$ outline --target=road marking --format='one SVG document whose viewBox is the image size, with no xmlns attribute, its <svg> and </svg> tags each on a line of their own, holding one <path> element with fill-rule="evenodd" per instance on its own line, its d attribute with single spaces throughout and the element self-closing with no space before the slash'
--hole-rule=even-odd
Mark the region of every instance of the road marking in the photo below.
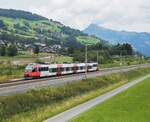
<svg viewBox="0 0 150 122">
<path fill-rule="evenodd" d="M 45 122 L 64 122 L 68 121 L 74 117 L 87 110 L 94 106 L 103 102 L 106 100 L 107 100 L 112 97 L 115 96 L 115 95 L 120 93 L 137 84 L 150 77 L 150 73 L 149 75 L 147 75 L 136 80 L 130 82 L 120 87 L 115 89 L 100 96 L 88 101 L 73 108 L 66 111 L 55 116 L 44 121 Z"/>
</svg>

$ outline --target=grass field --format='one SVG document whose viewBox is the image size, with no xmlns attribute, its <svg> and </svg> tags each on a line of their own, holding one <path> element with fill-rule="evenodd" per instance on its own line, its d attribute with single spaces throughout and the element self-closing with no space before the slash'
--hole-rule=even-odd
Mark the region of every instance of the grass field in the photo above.
<svg viewBox="0 0 150 122">
<path fill-rule="evenodd" d="M 22 78 L 23 76 L 24 68 L 26 67 L 22 66 L 16 66 L 18 65 L 15 66 L 11 65 L 7 64 L 9 65 L 0 65 L 0 83 L 8 81 L 13 79 Z"/>
<path fill-rule="evenodd" d="M 84 44 L 88 44 L 89 45 L 98 43 L 100 40 L 92 37 L 80 36 L 79 35 L 76 39 L 81 43 Z"/>
<path fill-rule="evenodd" d="M 28 20 L 19 18 L 14 19 L 6 17 L 2 17 L 1 15 L 0 19 L 4 21 L 4 22 L 7 26 L 9 30 L 11 30 L 10 32 L 17 30 L 18 30 L 18 35 L 22 36 L 20 35 L 24 36 L 24 34 L 29 37 L 33 37 L 37 35 L 38 34 L 35 29 L 38 28 L 42 28 L 46 30 L 51 30 L 53 32 L 59 32 L 60 30 L 61 25 L 59 24 L 58 24 L 51 22 L 51 23 L 48 21 L 47 20 L 33 21 Z M 25 23 L 28 23 L 28 30 L 29 31 L 25 32 L 20 29 L 14 27 L 15 24 L 18 24 L 22 26 L 26 26 Z M 24 33 L 23 35 L 21 34 Z"/>
<path fill-rule="evenodd" d="M 150 78 L 148 79 L 147 79 L 133 87 L 129 89 L 124 92 L 117 95 L 109 100 L 105 102 L 100 105 L 98 105 L 89 110 L 73 120 L 70 122 L 149 122 L 150 120 Z"/>
<path fill-rule="evenodd" d="M 101 68 L 106 68 L 113 67 L 124 66 L 133 65 L 146 63 L 150 63 L 150 60 L 146 59 L 141 59 L 141 57 L 125 56 L 127 57 L 123 57 L 122 60 L 123 61 L 120 61 L 120 57 L 115 58 L 111 59 L 114 61 L 111 63 L 107 63 L 109 64 L 106 63 L 105 65 L 105 63 L 100 65 Z"/>
<path fill-rule="evenodd" d="M 33 38 L 41 36 L 45 38 L 51 38 L 50 33 L 54 33 L 56 39 L 56 37 L 61 39 L 62 40 L 66 40 L 66 36 L 67 38 L 69 35 L 69 33 L 65 32 L 66 30 L 69 31 L 68 29 L 64 30 L 64 26 L 61 24 L 57 22 L 45 20 L 33 21 L 20 18 L 12 19 L 14 18 L 4 17 L 1 16 L 0 18 L 5 24 L 7 28 L 8 29 L 1 29 L 0 32 L 2 32 L 13 33 L 13 34 L 18 36 L 22 38 Z M 100 41 L 100 40 L 95 37 L 89 36 L 76 36 L 77 41 L 81 42 L 83 44 L 95 44 Z M 43 30 L 44 32 L 45 33 L 41 33 L 40 30 Z M 57 37 L 55 33 L 59 34 Z M 73 34 L 73 31 L 72 32 Z"/>
<path fill-rule="evenodd" d="M 57 114 L 75 106 L 100 95 L 124 84 L 134 79 L 144 75 L 150 73 L 150 68 L 145 68 L 147 69 L 143 69 L 131 71 L 121 74 L 123 73 L 112 74 L 105 76 L 87 79 L 71 83 L 66 84 L 58 87 L 49 87 L 38 90 L 31 90 L 27 92 L 10 96 L 4 97 L 0 97 L 0 121 L 5 122 L 41 122 L 49 117 Z"/>
<path fill-rule="evenodd" d="M 37 55 L 38 54 L 34 54 L 27 52 L 19 52 L 19 53 L 18 55 L 13 57 L 5 56 L 0 56 L 0 64 L 7 62 L 5 63 L 8 64 L 8 62 L 12 64 L 14 64 L 12 63 L 16 61 L 20 62 L 19 65 L 22 65 L 35 62 L 37 59 L 42 60 L 40 61 L 47 62 L 45 61 L 50 62 L 52 62 L 52 60 L 50 60 L 50 58 L 49 59 L 44 57 L 48 57 L 55 57 L 56 59 L 55 61 L 60 63 L 67 62 L 72 62 L 73 60 L 73 58 L 68 56 L 59 55 L 59 56 L 55 54 L 51 53 L 40 53 Z"/>
</svg>

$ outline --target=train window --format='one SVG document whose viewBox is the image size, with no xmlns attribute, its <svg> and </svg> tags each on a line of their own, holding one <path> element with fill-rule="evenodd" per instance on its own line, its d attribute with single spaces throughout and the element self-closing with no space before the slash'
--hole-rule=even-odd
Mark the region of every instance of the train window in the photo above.
<svg viewBox="0 0 150 122">
<path fill-rule="evenodd" d="M 33 72 L 37 72 L 38 71 L 37 68 L 35 68 L 31 71 Z"/>
<path fill-rule="evenodd" d="M 97 67 L 97 64 L 94 64 L 93 67 Z"/>
<path fill-rule="evenodd" d="M 52 72 L 57 72 L 57 68 L 52 68 Z"/>
<path fill-rule="evenodd" d="M 70 67 L 66 67 L 66 71 L 70 71 L 72 69 Z"/>
<path fill-rule="evenodd" d="M 32 67 L 27 66 L 25 69 L 25 71 L 32 71 Z"/>
<path fill-rule="evenodd" d="M 80 70 L 83 70 L 85 68 L 82 66 L 81 65 Z"/>
<path fill-rule="evenodd" d="M 69 67 L 69 70 L 72 71 L 72 69 L 73 68 Z"/>
<path fill-rule="evenodd" d="M 48 71 L 48 67 L 44 67 L 44 71 Z"/>
<path fill-rule="evenodd" d="M 47 67 L 43 67 L 39 68 L 39 71 L 48 71 L 50 69 Z"/>
<path fill-rule="evenodd" d="M 52 68 L 49 68 L 49 72 L 52 72 Z"/>
</svg>

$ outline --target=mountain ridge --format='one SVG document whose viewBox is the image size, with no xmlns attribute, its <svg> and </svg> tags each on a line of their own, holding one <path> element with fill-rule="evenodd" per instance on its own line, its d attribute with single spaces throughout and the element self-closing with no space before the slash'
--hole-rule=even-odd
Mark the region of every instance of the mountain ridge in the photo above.
<svg viewBox="0 0 150 122">
<path fill-rule="evenodd" d="M 109 29 L 104 27 L 99 26 L 95 24 L 90 24 L 87 28 L 82 31 L 90 35 L 94 35 L 101 38 L 102 39 L 106 40 L 113 44 L 120 43 L 128 43 L 132 45 L 136 50 L 143 54 L 147 56 L 150 56 L 150 33 L 146 32 L 134 32 L 122 31 L 118 31 L 113 29 Z"/>
<path fill-rule="evenodd" d="M 22 18 L 30 20 L 48 20 L 48 18 L 44 17 L 34 13 L 29 12 L 22 10 L 8 9 L 4 9 L 0 8 L 0 16 L 9 17 L 16 19 L 17 18 Z"/>
</svg>

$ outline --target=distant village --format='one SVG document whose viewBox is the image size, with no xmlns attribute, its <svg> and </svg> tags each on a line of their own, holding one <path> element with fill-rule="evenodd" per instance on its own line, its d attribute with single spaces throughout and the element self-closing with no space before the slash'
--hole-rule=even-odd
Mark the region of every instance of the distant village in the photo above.
<svg viewBox="0 0 150 122">
<path fill-rule="evenodd" d="M 24 47 L 28 52 L 33 53 L 34 47 L 35 45 L 39 47 L 40 52 L 47 53 L 55 53 L 59 51 L 61 48 L 62 50 L 62 46 L 57 44 L 51 45 L 47 45 L 43 43 L 38 42 L 33 44 L 32 43 L 30 44 L 25 44 L 17 42 L 15 44 L 18 48 L 18 50 L 22 50 L 22 47 Z M 0 45 L 6 45 L 4 44 L 11 45 L 11 43 L 9 42 L 3 41 L 5 40 L 0 40 Z"/>
</svg>

